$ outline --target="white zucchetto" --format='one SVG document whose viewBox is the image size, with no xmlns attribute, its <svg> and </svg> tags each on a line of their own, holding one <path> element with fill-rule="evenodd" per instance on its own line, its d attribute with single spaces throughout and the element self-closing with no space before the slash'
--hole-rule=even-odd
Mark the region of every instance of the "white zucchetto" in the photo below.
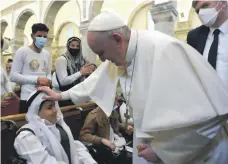
<svg viewBox="0 0 228 164">
<path fill-rule="evenodd" d="M 98 15 L 92 20 L 88 29 L 88 31 L 108 31 L 120 28 L 126 26 L 127 26 L 122 18 L 113 12 L 107 11 L 103 11 L 105 12 L 102 12 Z"/>
</svg>

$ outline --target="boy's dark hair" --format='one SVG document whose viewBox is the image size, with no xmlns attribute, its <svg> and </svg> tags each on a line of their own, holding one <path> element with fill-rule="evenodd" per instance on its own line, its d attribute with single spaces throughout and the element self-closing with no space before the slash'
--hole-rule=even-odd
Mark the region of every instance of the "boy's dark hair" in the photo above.
<svg viewBox="0 0 228 164">
<path fill-rule="evenodd" d="M 7 61 L 7 63 L 12 63 L 13 61 L 14 60 L 9 58 Z"/>
<path fill-rule="evenodd" d="M 49 32 L 49 28 L 44 24 L 40 23 L 35 23 L 37 24 L 33 24 L 32 29 L 32 33 L 34 34 L 38 31 L 42 31 Z"/>
</svg>

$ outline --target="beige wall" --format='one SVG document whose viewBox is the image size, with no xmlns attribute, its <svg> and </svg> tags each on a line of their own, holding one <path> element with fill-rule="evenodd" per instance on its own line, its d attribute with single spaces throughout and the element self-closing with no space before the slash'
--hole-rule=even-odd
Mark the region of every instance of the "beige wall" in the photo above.
<svg viewBox="0 0 228 164">
<path fill-rule="evenodd" d="M 127 21 L 131 12 L 135 6 L 136 1 L 134 0 L 108 0 L 110 1 L 105 1 L 103 5 L 101 10 L 110 9 L 114 10 L 117 14 L 121 16 L 123 20 Z"/>
<path fill-rule="evenodd" d="M 139 10 L 134 18 L 132 22 L 132 28 L 137 29 L 143 29 L 141 30 L 147 29 L 148 17 L 148 11 L 152 9 L 152 5 L 150 4 L 147 5 Z"/>
<path fill-rule="evenodd" d="M 77 25 L 73 23 L 69 23 L 65 25 L 64 26 L 60 32 L 59 35 L 59 41 L 58 45 L 61 46 L 65 46 L 67 41 L 69 37 L 75 36 L 80 38 L 80 31 Z"/>
<path fill-rule="evenodd" d="M 32 29 L 31 29 L 33 24 L 38 23 L 37 18 L 36 20 L 36 15 L 35 17 L 34 15 L 30 17 L 27 22 L 25 26 L 24 34 L 26 39 L 27 39 L 28 46 L 29 45 L 32 43 L 31 32 L 32 34 Z"/>
<path fill-rule="evenodd" d="M 64 4 L 57 14 L 54 25 L 54 34 L 55 34 L 59 31 L 57 31 L 62 24 L 67 21 L 71 21 L 76 23 L 79 24 L 80 20 L 80 12 L 77 4 L 75 0 L 72 0 Z"/>
<path fill-rule="evenodd" d="M 11 27 L 8 25 L 5 30 L 4 34 L 3 35 L 4 37 L 13 38 L 13 35 Z"/>
<path fill-rule="evenodd" d="M 195 12 L 193 13 L 192 22 L 191 29 L 195 28 L 201 25 L 202 24 L 197 14 Z"/>
</svg>

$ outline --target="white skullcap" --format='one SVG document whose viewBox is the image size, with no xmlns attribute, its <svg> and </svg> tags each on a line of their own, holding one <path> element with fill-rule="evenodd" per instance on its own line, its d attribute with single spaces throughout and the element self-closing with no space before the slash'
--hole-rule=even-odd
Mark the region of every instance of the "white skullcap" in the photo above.
<svg viewBox="0 0 228 164">
<path fill-rule="evenodd" d="M 92 20 L 88 29 L 88 31 L 108 31 L 120 28 L 126 26 L 127 26 L 120 16 L 119 16 L 113 12 L 108 11 L 104 11 L 98 15 Z"/>
</svg>

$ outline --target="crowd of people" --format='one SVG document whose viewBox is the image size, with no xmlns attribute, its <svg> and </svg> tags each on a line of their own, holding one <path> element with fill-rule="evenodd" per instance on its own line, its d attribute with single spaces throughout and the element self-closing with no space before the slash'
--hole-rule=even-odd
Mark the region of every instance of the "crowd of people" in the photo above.
<svg viewBox="0 0 228 164">
<path fill-rule="evenodd" d="M 32 44 L 17 50 L 13 59 L 9 59 L 6 64 L 6 71 L 1 67 L 1 107 L 6 109 L 10 98 L 20 100 L 19 113 L 26 113 L 27 124 L 20 128 L 14 144 L 17 153 L 29 163 L 36 164 L 60 163 L 65 164 L 93 164 L 97 163 L 82 142 L 105 145 L 113 151 L 117 150 L 118 145 L 126 145 L 124 134 L 133 135 L 133 155 L 132 159 L 134 164 L 145 164 L 149 163 L 160 164 L 228 164 L 228 142 L 227 138 L 228 100 L 228 4 L 227 0 L 211 1 L 203 0 L 201 1 L 193 1 L 192 5 L 201 20 L 203 25 L 189 32 L 187 38 L 187 44 L 177 39 L 156 31 L 150 32 L 130 29 L 122 19 L 115 13 L 105 11 L 96 16 L 90 23 L 87 35 L 87 42 L 92 51 L 97 54 L 103 63 L 97 68 L 96 63 L 91 63 L 84 58 L 82 52 L 82 46 L 80 38 L 73 36 L 66 42 L 66 52 L 56 60 L 54 72 L 51 67 L 51 54 L 44 49 L 46 43 L 49 30 L 45 24 L 39 23 L 33 25 L 31 36 L 33 40 Z M 80 132 L 80 141 L 74 141 L 70 128 L 64 121 L 62 113 L 59 107 L 76 104 L 80 104 L 91 100 L 96 103 L 98 107 L 89 113 Z M 124 107 L 126 111 L 123 115 L 127 118 L 123 121 L 119 119 L 121 112 L 116 111 L 116 89 L 119 81 L 125 101 Z M 8 46 L 6 42 L 2 37 L 1 42 L 2 51 Z M 20 95 L 18 95 L 18 86 L 20 86 Z M 132 124 L 128 121 L 132 119 Z"/>
<path fill-rule="evenodd" d="M 4 109 L 9 110 L 9 104 L 12 104 L 16 98 L 19 109 L 18 113 L 26 113 L 26 119 L 28 123 L 20 128 L 15 139 L 14 147 L 19 156 L 27 161 L 27 163 L 36 164 L 47 164 L 51 163 L 74 164 L 80 163 L 89 164 L 93 164 L 97 163 L 89 153 L 86 147 L 79 141 L 74 141 L 71 131 L 64 121 L 62 113 L 59 107 L 73 105 L 74 103 L 68 100 L 59 101 L 43 100 L 42 96 L 47 95 L 43 92 L 38 92 L 37 89 L 40 86 L 46 86 L 51 88 L 57 92 L 63 92 L 84 81 L 97 67 L 95 63 L 89 63 L 89 61 L 85 60 L 82 54 L 82 47 L 80 38 L 76 37 L 69 38 L 66 44 L 66 53 L 60 56 L 56 61 L 55 66 L 55 71 L 51 70 L 51 57 L 49 52 L 44 49 L 47 39 L 49 29 L 45 24 L 37 23 L 32 26 L 32 32 L 31 36 L 33 40 L 32 44 L 28 46 L 19 48 L 15 54 L 14 59 L 8 59 L 5 70 L 1 67 L 1 101 L 1 108 Z M 121 137 L 121 133 L 114 131 L 116 122 L 119 117 L 117 112 L 115 112 L 115 123 L 110 123 L 108 119 L 113 120 L 112 117 L 107 117 L 104 112 L 101 117 L 107 121 L 106 123 L 105 136 L 101 133 L 96 134 L 103 142 L 99 143 L 109 147 L 112 152 L 116 149 L 114 142 L 124 141 L 119 145 L 122 146 L 126 143 L 125 139 Z M 81 133 L 85 134 L 85 129 L 90 126 L 94 127 L 101 124 L 103 120 L 98 120 L 98 122 L 93 122 L 93 123 L 85 121 L 84 127 Z M 89 143 L 96 143 L 89 139 L 85 139 L 88 137 L 81 137 L 81 141 Z M 3 38 L 1 38 L 2 46 L 5 46 L 9 43 Z M 132 134 L 133 128 L 129 126 L 126 131 L 130 135 Z M 90 120 L 91 115 L 96 109 L 93 110 L 88 116 L 86 120 Z M 87 131 L 86 135 L 94 135 L 92 131 Z M 103 112 L 99 107 L 101 113 Z M 125 132 L 124 127 L 123 128 L 123 132 Z"/>
</svg>

